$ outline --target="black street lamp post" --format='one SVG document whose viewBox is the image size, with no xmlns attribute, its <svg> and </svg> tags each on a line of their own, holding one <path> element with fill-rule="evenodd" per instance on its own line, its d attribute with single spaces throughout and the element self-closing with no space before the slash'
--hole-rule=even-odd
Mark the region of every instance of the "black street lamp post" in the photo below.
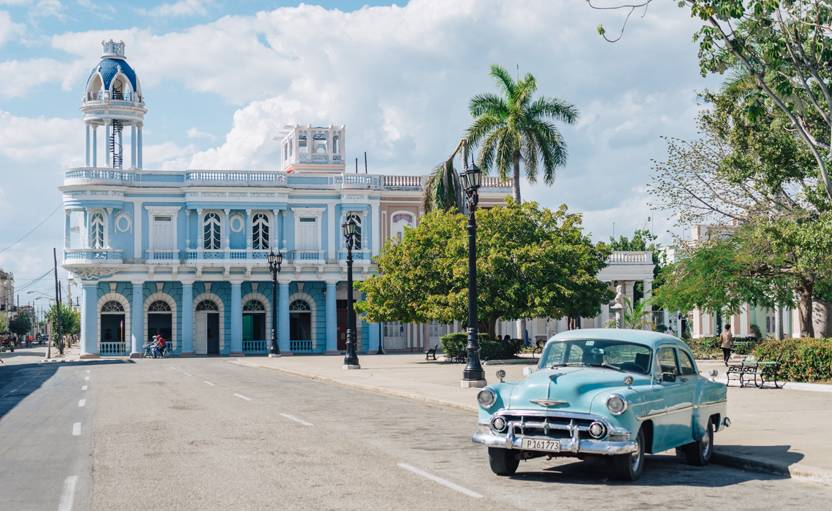
<svg viewBox="0 0 832 511">
<path fill-rule="evenodd" d="M 273 284 L 272 293 L 272 326 L 271 345 L 269 351 L 269 357 L 278 357 L 280 354 L 277 338 L 277 285 L 278 287 L 277 277 L 280 271 L 283 260 L 283 254 L 279 251 L 275 254 L 271 248 L 268 257 L 269 268 L 272 274 L 272 280 Z"/>
<path fill-rule="evenodd" d="M 478 189 L 481 183 L 481 170 L 472 162 L 469 168 L 466 161 L 466 169 L 460 176 L 466 194 L 468 207 L 468 221 L 467 225 L 468 237 L 468 307 L 467 350 L 467 363 L 463 373 L 462 387 L 466 388 L 475 387 L 484 387 L 486 382 L 479 356 L 478 334 L 477 329 L 478 324 L 477 305 L 476 232 L 476 220 L 475 216 L 478 202 Z"/>
<path fill-rule="evenodd" d="M 346 352 L 343 365 L 343 369 L 360 369 L 359 361 L 356 348 L 355 331 L 356 331 L 355 320 L 355 316 L 353 304 L 353 262 L 352 251 L 355 245 L 357 234 L 357 224 L 351 219 L 341 225 L 347 250 L 347 320 L 346 343 Z"/>
</svg>

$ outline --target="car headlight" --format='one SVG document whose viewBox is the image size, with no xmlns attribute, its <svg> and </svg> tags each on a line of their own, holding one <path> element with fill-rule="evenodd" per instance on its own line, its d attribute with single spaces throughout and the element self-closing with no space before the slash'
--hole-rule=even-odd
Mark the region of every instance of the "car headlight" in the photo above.
<svg viewBox="0 0 832 511">
<path fill-rule="evenodd" d="M 496 393 L 491 389 L 486 387 L 478 393 L 477 398 L 478 403 L 484 408 L 488 408 L 492 406 L 496 401 Z"/>
<path fill-rule="evenodd" d="M 628 406 L 627 402 L 621 395 L 617 394 L 612 394 L 607 398 L 606 405 L 609 411 L 614 415 L 619 415 L 623 413 L 627 410 Z"/>
</svg>

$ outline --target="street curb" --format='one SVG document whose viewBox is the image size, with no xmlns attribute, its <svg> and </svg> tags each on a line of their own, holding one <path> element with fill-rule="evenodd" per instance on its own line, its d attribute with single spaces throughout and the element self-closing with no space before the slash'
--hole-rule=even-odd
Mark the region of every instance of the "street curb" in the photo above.
<svg viewBox="0 0 832 511">
<path fill-rule="evenodd" d="M 791 478 L 825 483 L 832 482 L 832 471 L 809 466 L 787 466 L 776 463 L 724 453 L 717 452 L 719 447 L 717 444 L 711 461 L 715 464 L 757 472 L 777 475 Z M 431 405 L 477 413 L 476 405 L 467 406 L 439 399 L 431 398 L 416 394 L 345 381 L 290 369 L 259 364 L 243 363 L 237 360 L 228 361 L 241 366 L 276 370 L 296 376 L 302 377 L 317 381 L 336 384 L 342 386 L 361 390 L 380 395 L 390 396 L 418 401 Z"/>
<path fill-rule="evenodd" d="M 740 469 L 788 477 L 793 479 L 808 480 L 816 482 L 828 483 L 832 482 L 832 471 L 815 467 L 807 466 L 789 466 L 777 463 L 770 462 L 753 458 L 748 458 L 731 454 L 717 452 L 719 446 L 716 445 L 712 460 L 713 463 Z"/>
<path fill-rule="evenodd" d="M 376 394 L 390 396 L 423 402 L 430 405 L 439 406 L 476 413 L 477 409 L 476 405 L 465 406 L 461 404 L 423 396 L 418 394 L 382 388 L 375 386 L 365 385 L 357 383 L 346 382 L 332 378 L 290 369 L 256 364 L 245 363 L 238 360 L 228 361 L 241 366 L 275 370 L 289 374 L 323 382 L 336 384 L 344 387 L 348 387 L 358 389 Z"/>
</svg>

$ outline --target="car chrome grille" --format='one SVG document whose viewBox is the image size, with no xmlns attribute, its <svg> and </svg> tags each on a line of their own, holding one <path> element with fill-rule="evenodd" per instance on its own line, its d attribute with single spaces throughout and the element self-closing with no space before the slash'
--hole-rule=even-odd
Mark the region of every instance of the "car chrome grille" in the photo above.
<svg viewBox="0 0 832 511">
<path fill-rule="evenodd" d="M 553 415 L 542 416 L 536 415 L 526 415 L 518 413 L 505 413 L 501 416 L 506 420 L 514 435 L 544 437 L 556 439 L 563 439 L 572 437 L 573 430 L 577 428 L 579 438 L 590 438 L 588 431 L 589 426 L 594 420 L 590 418 L 581 418 Z"/>
</svg>

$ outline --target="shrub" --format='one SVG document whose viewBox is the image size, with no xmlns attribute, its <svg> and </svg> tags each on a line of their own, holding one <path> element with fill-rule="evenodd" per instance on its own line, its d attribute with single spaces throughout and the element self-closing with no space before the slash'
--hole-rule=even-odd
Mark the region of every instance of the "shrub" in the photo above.
<svg viewBox="0 0 832 511">
<path fill-rule="evenodd" d="M 790 381 L 807 382 L 817 382 L 832 381 L 832 339 L 817 339 L 805 338 L 803 339 L 770 340 L 759 343 L 752 352 L 758 360 L 771 360 L 780 362 L 782 379 Z"/>
<path fill-rule="evenodd" d="M 508 343 L 491 339 L 487 333 L 479 333 L 478 337 L 480 349 L 480 356 L 482 360 L 502 359 L 513 358 L 520 348 L 522 343 L 518 340 L 514 340 Z M 443 353 L 450 358 L 454 358 L 465 354 L 467 343 L 467 333 L 463 332 L 456 332 L 445 335 L 440 338 L 440 345 Z"/>
</svg>

